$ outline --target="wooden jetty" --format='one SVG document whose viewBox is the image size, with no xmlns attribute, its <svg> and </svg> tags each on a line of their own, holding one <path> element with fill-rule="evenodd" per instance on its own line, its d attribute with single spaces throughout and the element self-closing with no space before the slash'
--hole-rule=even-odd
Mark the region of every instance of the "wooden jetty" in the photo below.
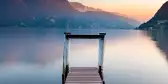
<svg viewBox="0 0 168 84">
<path fill-rule="evenodd" d="M 97 35 L 73 35 L 70 33 L 65 33 L 64 49 L 63 58 L 63 65 L 62 80 L 62 84 L 105 84 L 105 83 L 103 75 L 103 67 L 102 69 L 103 63 L 104 47 L 104 40 L 106 33 L 100 33 Z M 71 39 L 99 39 L 99 56 L 98 67 L 69 67 L 68 57 L 69 41 Z"/>
</svg>

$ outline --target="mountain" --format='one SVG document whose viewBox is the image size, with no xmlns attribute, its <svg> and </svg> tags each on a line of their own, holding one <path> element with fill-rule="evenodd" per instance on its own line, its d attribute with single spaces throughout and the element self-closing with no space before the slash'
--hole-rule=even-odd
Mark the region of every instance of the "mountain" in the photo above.
<svg viewBox="0 0 168 84">
<path fill-rule="evenodd" d="M 0 0 L 0 26 L 14 26 L 20 24 L 22 24 L 26 22 L 30 23 L 30 22 L 34 24 L 41 25 L 41 23 L 33 23 L 32 20 L 34 20 L 38 18 L 38 20 L 52 16 L 60 18 L 65 17 L 67 17 L 73 14 L 73 13 L 77 11 L 71 6 L 67 0 Z"/>
<path fill-rule="evenodd" d="M 135 23 L 136 21 L 126 17 L 118 15 L 114 13 L 107 12 L 99 9 L 96 9 L 91 7 L 87 7 L 79 3 L 71 3 L 67 1 L 69 0 L 0 0 L 0 19 L 0 26 L 12 26 L 31 27 L 49 27 L 64 28 L 68 27 L 73 28 L 135 28 Z M 74 8 L 74 7 L 83 8 L 87 8 L 88 11 L 82 12 L 79 11 Z M 72 7 L 72 4 L 75 4 L 75 6 L 73 5 Z"/>
<path fill-rule="evenodd" d="M 101 9 L 97 9 L 92 7 L 89 7 L 77 2 L 71 2 L 69 3 L 73 6 L 72 7 L 81 12 L 90 11 L 103 11 Z"/>
<path fill-rule="evenodd" d="M 168 8 L 168 0 L 167 2 L 162 5 L 162 6 L 155 15 L 154 18 L 154 19 L 163 20 L 168 20 L 168 10 L 167 12 Z"/>
<path fill-rule="evenodd" d="M 145 29 L 148 28 L 146 29 L 151 28 L 157 29 L 161 27 L 168 27 L 168 10 L 167 12 L 168 8 L 168 1 L 165 3 L 164 3 L 154 16 L 151 18 L 153 19 L 151 19 L 145 23 L 144 23 L 138 27 L 140 28 L 138 29 Z"/>
<path fill-rule="evenodd" d="M 74 12 L 75 12 L 75 11 L 72 6 L 71 6 L 67 0 L 23 0 L 25 4 L 26 4 L 29 9 L 30 10 L 36 13 L 37 16 L 42 15 L 48 15 L 46 16 L 53 15 L 68 15 Z"/>
<path fill-rule="evenodd" d="M 10 25 L 15 24 L 24 19 L 27 17 L 28 17 L 28 16 L 27 12 L 28 14 L 27 8 L 23 1 L 21 0 L 0 0 L 0 25 L 5 25 L 3 26 L 8 25 Z"/>
<path fill-rule="evenodd" d="M 140 24 L 140 22 L 135 19 L 132 18 L 125 15 L 113 12 L 111 13 L 114 14 L 120 17 L 120 20 L 122 20 L 126 22 L 134 27 L 138 27 Z"/>
<path fill-rule="evenodd" d="M 112 19 L 110 20 L 115 22 L 111 23 L 111 25 L 112 23 L 114 28 L 117 24 L 117 23 L 121 24 L 122 23 L 119 23 L 123 21 L 122 25 L 125 21 L 125 24 L 128 24 L 132 26 L 132 27 L 136 27 L 139 26 L 140 22 L 139 22 L 136 20 L 128 17 L 122 14 L 121 14 L 114 12 L 107 12 L 100 9 L 95 8 L 86 6 L 80 3 L 76 2 L 70 2 L 70 3 L 72 6 L 73 7 L 77 10 L 81 12 L 85 12 L 85 14 L 90 13 L 92 13 L 91 16 L 93 13 L 93 11 L 95 15 L 100 15 L 98 18 L 104 17 L 105 16 L 109 16 L 105 19 Z M 94 15 L 92 16 L 90 17 L 94 17 Z M 113 24 L 114 23 L 116 24 Z"/>
</svg>

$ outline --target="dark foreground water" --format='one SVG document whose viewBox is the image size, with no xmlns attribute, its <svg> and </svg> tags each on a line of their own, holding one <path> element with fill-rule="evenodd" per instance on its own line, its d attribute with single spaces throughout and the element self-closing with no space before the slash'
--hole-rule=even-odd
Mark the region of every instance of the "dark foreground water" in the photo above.
<svg viewBox="0 0 168 84">
<path fill-rule="evenodd" d="M 31 28 L 27 29 L 23 28 L 9 28 L 11 29 L 0 28 L 0 84 L 61 84 L 62 65 L 63 49 L 64 34 L 63 33 L 67 30 L 59 29 L 35 29 Z M 134 30 L 68 30 L 73 33 L 78 34 L 84 33 L 85 34 L 96 34 L 99 32 L 107 32 L 105 43 L 104 66 L 104 72 L 105 80 L 106 84 L 168 84 L 168 63 L 166 59 L 166 55 L 163 52 L 158 45 L 157 41 L 153 41 L 149 35 L 142 31 Z M 98 62 L 97 56 L 98 54 L 98 40 L 71 40 L 69 57 L 70 66 L 97 66 Z"/>
</svg>

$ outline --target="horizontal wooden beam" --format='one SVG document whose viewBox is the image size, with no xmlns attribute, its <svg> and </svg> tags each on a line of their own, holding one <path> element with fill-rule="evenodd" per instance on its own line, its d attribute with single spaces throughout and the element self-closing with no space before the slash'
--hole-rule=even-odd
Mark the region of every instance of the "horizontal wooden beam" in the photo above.
<svg viewBox="0 0 168 84">
<path fill-rule="evenodd" d="M 74 35 L 76 34 L 72 35 L 70 34 L 72 33 L 65 33 L 66 37 L 66 39 L 104 39 L 104 38 L 106 34 L 107 33 L 99 33 L 99 35 Z"/>
</svg>

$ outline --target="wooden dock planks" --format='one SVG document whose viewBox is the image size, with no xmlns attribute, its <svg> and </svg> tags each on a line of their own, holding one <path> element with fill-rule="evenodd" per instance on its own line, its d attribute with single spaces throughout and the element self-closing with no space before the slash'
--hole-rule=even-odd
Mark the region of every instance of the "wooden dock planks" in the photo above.
<svg viewBox="0 0 168 84">
<path fill-rule="evenodd" d="M 103 84 L 103 82 L 98 72 L 98 69 L 94 67 L 71 67 L 68 74 L 67 78 L 65 82 L 65 84 Z"/>
</svg>

